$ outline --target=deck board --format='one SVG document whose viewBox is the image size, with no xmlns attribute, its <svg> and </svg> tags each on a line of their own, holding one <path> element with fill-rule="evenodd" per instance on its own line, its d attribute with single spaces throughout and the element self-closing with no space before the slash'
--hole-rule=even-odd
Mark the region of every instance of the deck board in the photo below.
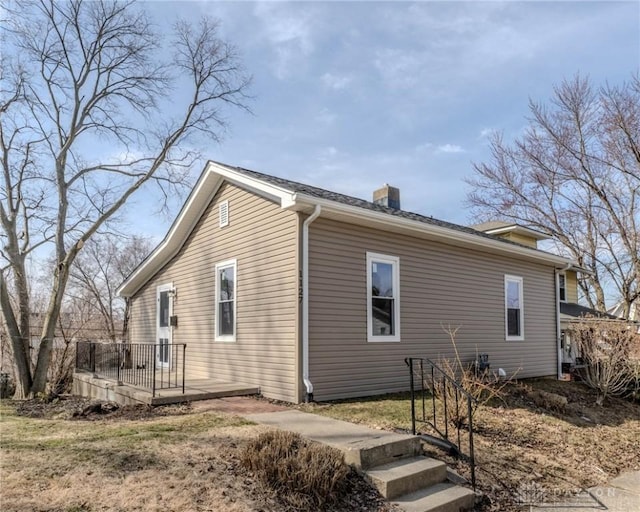
<svg viewBox="0 0 640 512">
<path fill-rule="evenodd" d="M 88 372 L 76 371 L 74 375 L 74 392 L 80 395 L 112 400 L 123 404 L 136 403 L 142 403 L 150 405 L 162 405 L 187 402 L 217 398 L 256 394 L 260 392 L 259 386 L 238 382 L 232 382 L 219 379 L 205 378 L 186 378 L 184 392 L 181 387 L 163 388 L 157 387 L 154 397 L 151 389 L 124 383 L 119 383 L 115 380 L 96 376 Z M 155 384 L 159 386 L 158 379 Z"/>
</svg>

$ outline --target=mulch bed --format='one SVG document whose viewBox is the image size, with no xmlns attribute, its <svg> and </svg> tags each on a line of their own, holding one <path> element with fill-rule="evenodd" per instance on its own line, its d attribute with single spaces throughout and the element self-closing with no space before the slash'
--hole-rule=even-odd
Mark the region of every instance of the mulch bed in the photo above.
<svg viewBox="0 0 640 512">
<path fill-rule="evenodd" d="M 187 414 L 192 411 L 190 403 L 153 407 L 145 405 L 122 406 L 114 402 L 108 402 L 68 395 L 61 395 L 51 399 L 35 399 L 10 401 L 14 406 L 18 415 L 33 418 L 92 421 L 99 420 L 135 420 L 146 419 L 155 417 Z"/>
</svg>

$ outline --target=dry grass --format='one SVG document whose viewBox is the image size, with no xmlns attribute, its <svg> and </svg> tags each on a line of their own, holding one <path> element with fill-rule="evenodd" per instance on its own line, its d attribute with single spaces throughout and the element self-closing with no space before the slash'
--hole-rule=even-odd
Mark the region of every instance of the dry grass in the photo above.
<svg viewBox="0 0 640 512">
<path fill-rule="evenodd" d="M 287 509 L 277 495 L 269 495 L 261 491 L 254 477 L 240 462 L 245 447 L 269 429 L 251 424 L 237 416 L 209 410 L 193 410 L 189 406 L 123 409 L 105 416 L 95 415 L 86 418 L 70 419 L 74 408 L 83 405 L 76 399 L 61 403 L 31 402 L 18 404 L 10 401 L 0 401 L 0 437 L 2 453 L 0 459 L 0 509 L 4 512 L 28 512 L 219 511 L 239 512 L 244 511 L 281 512 Z M 369 511 L 387 512 L 391 509 L 361 477 L 352 471 L 343 482 L 343 496 L 329 508 L 334 512 Z M 324 508 L 314 505 L 294 509 L 298 511 L 316 511 Z"/>
<path fill-rule="evenodd" d="M 262 430 L 237 417 L 208 414 L 169 416 L 137 421 L 120 420 L 78 421 L 25 418 L 16 415 L 14 407 L 3 402 L 1 406 L 2 458 L 2 511 L 116 511 L 187 510 L 200 511 L 218 509 L 233 511 L 246 511 L 255 509 L 244 482 L 236 478 L 228 469 L 236 463 L 235 447 Z"/>
<path fill-rule="evenodd" d="M 506 405 L 484 408 L 477 417 L 479 435 L 475 436 L 476 448 L 481 468 L 479 474 L 481 489 L 492 494 L 493 501 L 487 505 L 490 510 L 508 510 L 524 487 L 537 486 L 545 491 L 552 502 L 554 497 L 561 498 L 592 486 L 604 484 L 620 472 L 640 469 L 640 407 L 636 404 L 611 397 L 605 407 L 595 405 L 596 392 L 579 383 L 543 380 L 530 383 L 532 390 L 513 385 Z M 549 399 L 550 394 L 559 398 Z"/>
<path fill-rule="evenodd" d="M 376 429 L 389 430 L 399 429 L 404 430 L 411 430 L 410 402 L 408 393 L 394 393 L 358 399 L 348 399 L 326 403 L 317 403 L 301 404 L 295 407 L 304 412 L 313 413 L 358 424 L 362 424 Z"/>
<path fill-rule="evenodd" d="M 479 408 L 474 417 L 475 434 L 474 439 L 479 469 L 477 475 L 480 489 L 489 496 L 484 510 L 515 510 L 518 491 L 525 485 L 535 484 L 546 490 L 550 495 L 562 497 L 588 487 L 604 484 L 620 472 L 640 469 L 640 404 L 612 397 L 602 406 L 595 405 L 597 392 L 580 383 L 549 380 L 529 380 L 524 384 L 511 383 L 503 389 L 503 398 Z M 394 394 L 371 399 L 351 400 L 319 405 L 304 405 L 303 410 L 388 430 L 410 428 L 410 403 L 408 394 Z M 466 477 L 470 476 L 468 466 L 429 446 L 432 456 L 445 460 Z M 427 417 L 431 411 L 430 401 L 426 401 Z M 424 424 L 420 430 L 430 432 Z M 462 446 L 468 442 L 463 434 Z"/>
</svg>

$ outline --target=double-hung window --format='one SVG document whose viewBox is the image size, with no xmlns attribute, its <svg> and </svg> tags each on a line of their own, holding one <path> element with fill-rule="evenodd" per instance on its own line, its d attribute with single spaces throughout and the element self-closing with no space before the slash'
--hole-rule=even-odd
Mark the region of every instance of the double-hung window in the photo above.
<svg viewBox="0 0 640 512">
<path fill-rule="evenodd" d="M 506 340 L 524 340 L 523 311 L 523 281 L 522 277 L 509 275 L 505 275 L 504 287 L 505 299 L 505 316 Z"/>
<path fill-rule="evenodd" d="M 558 282 L 559 300 L 562 302 L 566 302 L 566 275 L 564 274 L 559 274 L 558 277 Z"/>
<path fill-rule="evenodd" d="M 236 337 L 236 260 L 229 260 L 216 264 L 215 268 L 216 276 L 216 301 L 215 324 L 215 341 L 235 341 Z"/>
<path fill-rule="evenodd" d="M 367 338 L 369 342 L 400 341 L 400 307 L 399 284 L 399 257 L 382 255 L 368 252 L 366 256 L 367 264 Z"/>
</svg>

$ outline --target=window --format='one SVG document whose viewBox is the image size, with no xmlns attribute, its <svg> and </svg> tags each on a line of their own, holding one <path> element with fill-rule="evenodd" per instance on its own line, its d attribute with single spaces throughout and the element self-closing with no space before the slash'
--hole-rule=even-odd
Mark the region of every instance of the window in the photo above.
<svg viewBox="0 0 640 512">
<path fill-rule="evenodd" d="M 369 342 L 387 341 L 400 342 L 399 288 L 399 258 L 372 253 L 367 253 L 367 338 Z"/>
<path fill-rule="evenodd" d="M 505 312 L 506 334 L 506 340 L 524 340 L 523 319 L 523 281 L 522 277 L 505 275 Z"/>
<path fill-rule="evenodd" d="M 219 225 L 220 227 L 224 227 L 228 225 L 229 223 L 229 206 L 228 201 L 224 201 L 220 203 L 219 208 Z"/>
<path fill-rule="evenodd" d="M 215 326 L 215 337 L 216 341 L 235 341 L 236 331 L 236 310 L 235 306 L 236 298 L 236 260 L 229 260 L 216 265 L 215 269 L 216 273 L 216 303 Z"/>
<path fill-rule="evenodd" d="M 566 301 L 566 275 L 564 274 L 560 274 L 559 273 L 558 278 L 559 299 L 562 303 Z"/>
</svg>

